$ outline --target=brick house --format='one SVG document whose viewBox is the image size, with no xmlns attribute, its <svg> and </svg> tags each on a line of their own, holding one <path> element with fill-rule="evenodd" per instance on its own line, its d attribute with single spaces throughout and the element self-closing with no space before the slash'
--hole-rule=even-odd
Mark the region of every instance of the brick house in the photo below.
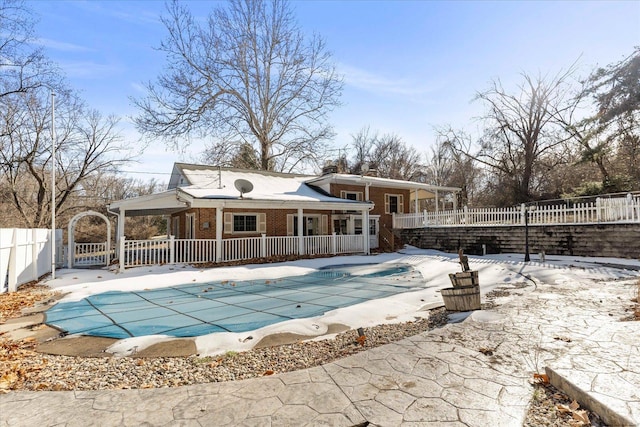
<svg viewBox="0 0 640 427">
<path fill-rule="evenodd" d="M 332 173 L 315 176 L 175 163 L 167 190 L 161 193 L 113 202 L 108 206 L 111 213 L 118 214 L 118 238 L 125 236 L 124 222 L 125 216 L 146 215 L 164 215 L 168 221 L 168 234 L 177 239 L 214 239 L 219 242 L 229 239 L 252 238 L 263 236 L 297 236 L 301 238 L 308 236 L 362 236 L 362 252 L 369 253 L 371 249 L 387 249 L 393 246 L 392 223 L 394 213 L 407 213 L 418 209 L 418 197 L 437 196 L 438 191 L 455 193 L 460 189 L 440 187 L 414 182 L 386 179 L 377 177 Z M 218 260 L 222 257 L 221 244 L 217 253 Z"/>
</svg>

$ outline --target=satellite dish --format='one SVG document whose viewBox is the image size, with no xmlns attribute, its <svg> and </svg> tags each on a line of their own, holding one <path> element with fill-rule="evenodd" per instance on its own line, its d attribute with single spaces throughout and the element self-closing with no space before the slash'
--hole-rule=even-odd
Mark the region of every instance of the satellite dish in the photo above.
<svg viewBox="0 0 640 427">
<path fill-rule="evenodd" d="M 251 192 L 253 189 L 253 185 L 250 181 L 243 179 L 236 179 L 234 183 L 235 188 L 240 192 L 240 197 L 242 198 L 244 193 L 245 194 Z"/>
</svg>

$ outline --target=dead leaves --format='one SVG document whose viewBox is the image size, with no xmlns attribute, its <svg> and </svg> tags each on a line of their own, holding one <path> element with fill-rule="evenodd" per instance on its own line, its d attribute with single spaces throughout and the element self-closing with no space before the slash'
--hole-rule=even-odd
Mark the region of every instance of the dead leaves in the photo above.
<svg viewBox="0 0 640 427">
<path fill-rule="evenodd" d="M 25 381 L 43 369 L 47 364 L 47 359 L 43 358 L 40 362 L 36 362 L 34 349 L 37 343 L 34 337 L 30 337 L 19 341 L 16 341 L 0 338 L 0 393 L 5 393 L 11 390 L 16 389 Z M 33 360 L 34 362 L 26 364 L 22 362 L 26 360 Z"/>
<path fill-rule="evenodd" d="M 557 405 L 557 411 L 561 414 L 566 414 L 571 415 L 572 418 L 569 422 L 570 425 L 578 427 L 586 425 L 590 425 L 589 416 L 585 410 L 580 410 L 580 405 L 574 400 L 568 405 L 561 404 Z"/>
<path fill-rule="evenodd" d="M 544 374 L 533 373 L 533 379 L 534 383 L 539 384 L 545 385 L 550 383 L 548 375 Z"/>
<path fill-rule="evenodd" d="M 28 284 L 20 287 L 17 292 L 13 292 L 0 294 L 0 324 L 10 318 L 19 316 L 23 309 L 34 306 L 37 303 L 52 297 L 57 293 L 52 291 L 46 286 L 34 284 Z"/>
</svg>

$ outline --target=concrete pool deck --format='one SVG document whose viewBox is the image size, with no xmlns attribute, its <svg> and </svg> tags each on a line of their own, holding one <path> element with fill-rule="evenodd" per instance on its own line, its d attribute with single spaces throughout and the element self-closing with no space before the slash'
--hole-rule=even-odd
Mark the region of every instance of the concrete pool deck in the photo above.
<svg viewBox="0 0 640 427">
<path fill-rule="evenodd" d="M 300 425 L 365 426 L 515 426 L 522 425 L 533 390 L 530 382 L 534 372 L 543 373 L 547 369 L 553 382 L 584 405 L 589 404 L 609 425 L 640 425 L 640 322 L 621 322 L 637 284 L 637 278 L 609 282 L 598 286 L 571 281 L 554 284 L 537 283 L 536 290 L 512 298 L 494 309 L 474 312 L 463 321 L 376 348 L 318 367 L 249 380 L 150 390 L 114 390 L 59 392 L 13 392 L 0 396 L 0 413 L 3 426 L 102 425 L 201 425 L 285 426 Z"/>
</svg>

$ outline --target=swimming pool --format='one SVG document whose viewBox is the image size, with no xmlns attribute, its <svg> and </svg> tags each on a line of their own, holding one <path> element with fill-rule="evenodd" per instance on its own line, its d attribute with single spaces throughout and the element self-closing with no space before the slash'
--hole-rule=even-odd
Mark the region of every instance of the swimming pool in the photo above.
<svg viewBox="0 0 640 427">
<path fill-rule="evenodd" d="M 218 332 L 245 332 L 287 320 L 314 317 L 335 309 L 414 290 L 424 285 L 422 275 L 410 266 L 402 264 L 366 264 L 362 265 L 343 265 L 324 268 L 305 275 L 280 278 L 242 281 L 224 281 L 202 284 L 187 284 L 163 288 L 131 292 L 107 292 L 93 295 L 79 301 L 59 303 L 45 312 L 45 323 L 68 333 L 105 337 L 124 338 L 159 334 L 177 337 L 192 337 Z"/>
</svg>

